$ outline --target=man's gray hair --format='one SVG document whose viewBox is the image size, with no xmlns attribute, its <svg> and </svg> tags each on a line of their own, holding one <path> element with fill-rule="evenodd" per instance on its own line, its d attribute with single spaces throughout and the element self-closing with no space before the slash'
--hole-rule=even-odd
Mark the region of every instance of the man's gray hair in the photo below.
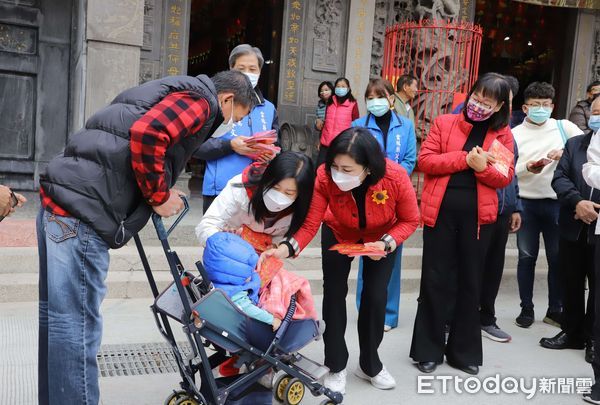
<svg viewBox="0 0 600 405">
<path fill-rule="evenodd" d="M 230 92 L 234 94 L 234 103 L 248 107 L 251 109 L 254 107 L 256 100 L 256 94 L 247 76 L 242 72 L 234 70 L 220 72 L 214 75 L 211 79 L 218 94 L 226 92 Z"/>
<path fill-rule="evenodd" d="M 250 46 L 249 44 L 240 44 L 233 49 L 230 54 L 229 59 L 229 67 L 233 68 L 238 58 L 241 56 L 252 54 L 256 55 L 259 65 L 259 67 L 261 70 L 264 64 L 264 59 L 262 53 L 259 48 Z"/>
</svg>

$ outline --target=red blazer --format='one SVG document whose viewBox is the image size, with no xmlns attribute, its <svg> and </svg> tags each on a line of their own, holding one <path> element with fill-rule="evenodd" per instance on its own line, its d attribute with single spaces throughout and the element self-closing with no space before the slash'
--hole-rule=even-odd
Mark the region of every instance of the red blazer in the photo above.
<svg viewBox="0 0 600 405">
<path fill-rule="evenodd" d="M 395 247 L 407 239 L 416 229 L 419 223 L 419 214 L 417 201 L 413 186 L 405 170 L 398 164 L 386 159 L 386 175 L 377 183 L 369 187 L 367 191 L 365 204 L 366 228 L 359 229 L 358 209 L 351 192 L 344 192 L 339 189 L 325 169 L 325 165 L 321 165 L 318 170 L 310 210 L 303 225 L 296 233 L 290 242 L 295 249 L 296 256 L 315 236 L 322 222 L 326 223 L 333 231 L 339 243 L 355 243 L 362 239 L 364 243 L 378 241 L 385 237 Z"/>
<path fill-rule="evenodd" d="M 467 152 L 462 150 L 472 128 L 462 113 L 455 115 L 442 115 L 435 119 L 431 126 L 429 134 L 422 145 L 418 159 L 418 167 L 425 175 L 423 190 L 421 200 L 421 210 L 422 220 L 424 224 L 431 227 L 435 226 L 441 204 L 445 194 L 451 175 L 460 171 L 469 169 L 466 160 Z M 498 206 L 498 201 L 496 189 L 504 188 L 510 183 L 514 174 L 514 163 L 509 169 L 508 177 L 504 176 L 489 164 L 484 171 L 479 173 L 475 172 L 477 182 L 478 220 L 480 225 L 493 223 L 497 220 Z M 496 131 L 488 130 L 482 148 L 487 151 L 496 138 L 509 150 L 513 151 L 513 138 L 510 128 L 507 126 Z"/>
<path fill-rule="evenodd" d="M 337 96 L 333 96 L 333 102 L 327 106 L 324 125 L 321 135 L 320 141 L 322 145 L 328 147 L 333 140 L 342 131 L 351 127 L 352 121 L 359 118 L 358 103 L 355 101 L 346 100 L 339 105 Z"/>
</svg>

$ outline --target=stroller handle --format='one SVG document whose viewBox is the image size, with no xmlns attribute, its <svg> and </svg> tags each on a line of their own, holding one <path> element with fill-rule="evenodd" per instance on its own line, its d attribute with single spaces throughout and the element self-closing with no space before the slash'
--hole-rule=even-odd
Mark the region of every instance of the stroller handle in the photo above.
<svg viewBox="0 0 600 405">
<path fill-rule="evenodd" d="M 183 218 L 187 214 L 189 210 L 189 203 L 187 197 L 181 194 L 180 197 L 183 201 L 184 205 L 184 208 L 178 216 L 175 221 L 167 231 L 165 227 L 161 216 L 155 213 L 152 214 L 152 220 L 156 229 L 159 240 L 166 241 L 171 233 Z"/>
</svg>

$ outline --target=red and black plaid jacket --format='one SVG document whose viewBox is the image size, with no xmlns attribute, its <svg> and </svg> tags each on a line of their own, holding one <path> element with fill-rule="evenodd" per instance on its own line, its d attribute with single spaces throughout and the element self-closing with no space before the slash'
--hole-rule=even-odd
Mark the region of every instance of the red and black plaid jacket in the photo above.
<svg viewBox="0 0 600 405">
<path fill-rule="evenodd" d="M 170 195 L 168 184 L 165 181 L 164 160 L 167 149 L 184 138 L 197 132 L 205 123 L 209 115 L 209 106 L 207 101 L 194 93 L 186 91 L 173 93 L 167 96 L 134 123 L 130 129 L 130 145 L 132 166 L 137 183 L 144 197 L 150 205 L 160 205 L 167 201 Z M 47 210 L 57 215 L 68 216 L 70 214 L 53 202 L 45 193 L 42 187 L 40 187 L 40 194 L 42 206 Z"/>
</svg>

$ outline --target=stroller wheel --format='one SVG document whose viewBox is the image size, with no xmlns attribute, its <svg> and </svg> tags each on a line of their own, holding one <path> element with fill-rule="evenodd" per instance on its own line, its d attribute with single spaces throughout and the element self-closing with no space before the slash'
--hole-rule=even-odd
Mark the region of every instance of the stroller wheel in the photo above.
<svg viewBox="0 0 600 405">
<path fill-rule="evenodd" d="M 284 404 L 289 405 L 298 405 L 302 400 L 304 396 L 305 392 L 305 387 L 302 381 L 297 378 L 293 378 L 295 379 L 290 380 L 285 390 L 284 400 Z"/>
<path fill-rule="evenodd" d="M 319 403 L 321 404 L 318 405 L 336 405 L 336 403 L 328 399 L 326 399 Z"/>
<path fill-rule="evenodd" d="M 284 403 L 286 389 L 291 379 L 290 375 L 285 374 L 281 374 L 283 375 L 278 376 L 273 386 L 273 393 L 276 400 L 280 403 Z"/>
<path fill-rule="evenodd" d="M 177 401 L 178 400 L 182 398 L 187 396 L 187 395 L 186 391 L 180 390 L 176 391 L 173 391 L 166 399 L 164 403 L 164 405 L 175 405 Z"/>
<path fill-rule="evenodd" d="M 186 396 L 183 397 L 179 399 L 175 402 L 175 405 L 199 405 L 199 403 L 194 399 L 186 395 Z"/>
</svg>

